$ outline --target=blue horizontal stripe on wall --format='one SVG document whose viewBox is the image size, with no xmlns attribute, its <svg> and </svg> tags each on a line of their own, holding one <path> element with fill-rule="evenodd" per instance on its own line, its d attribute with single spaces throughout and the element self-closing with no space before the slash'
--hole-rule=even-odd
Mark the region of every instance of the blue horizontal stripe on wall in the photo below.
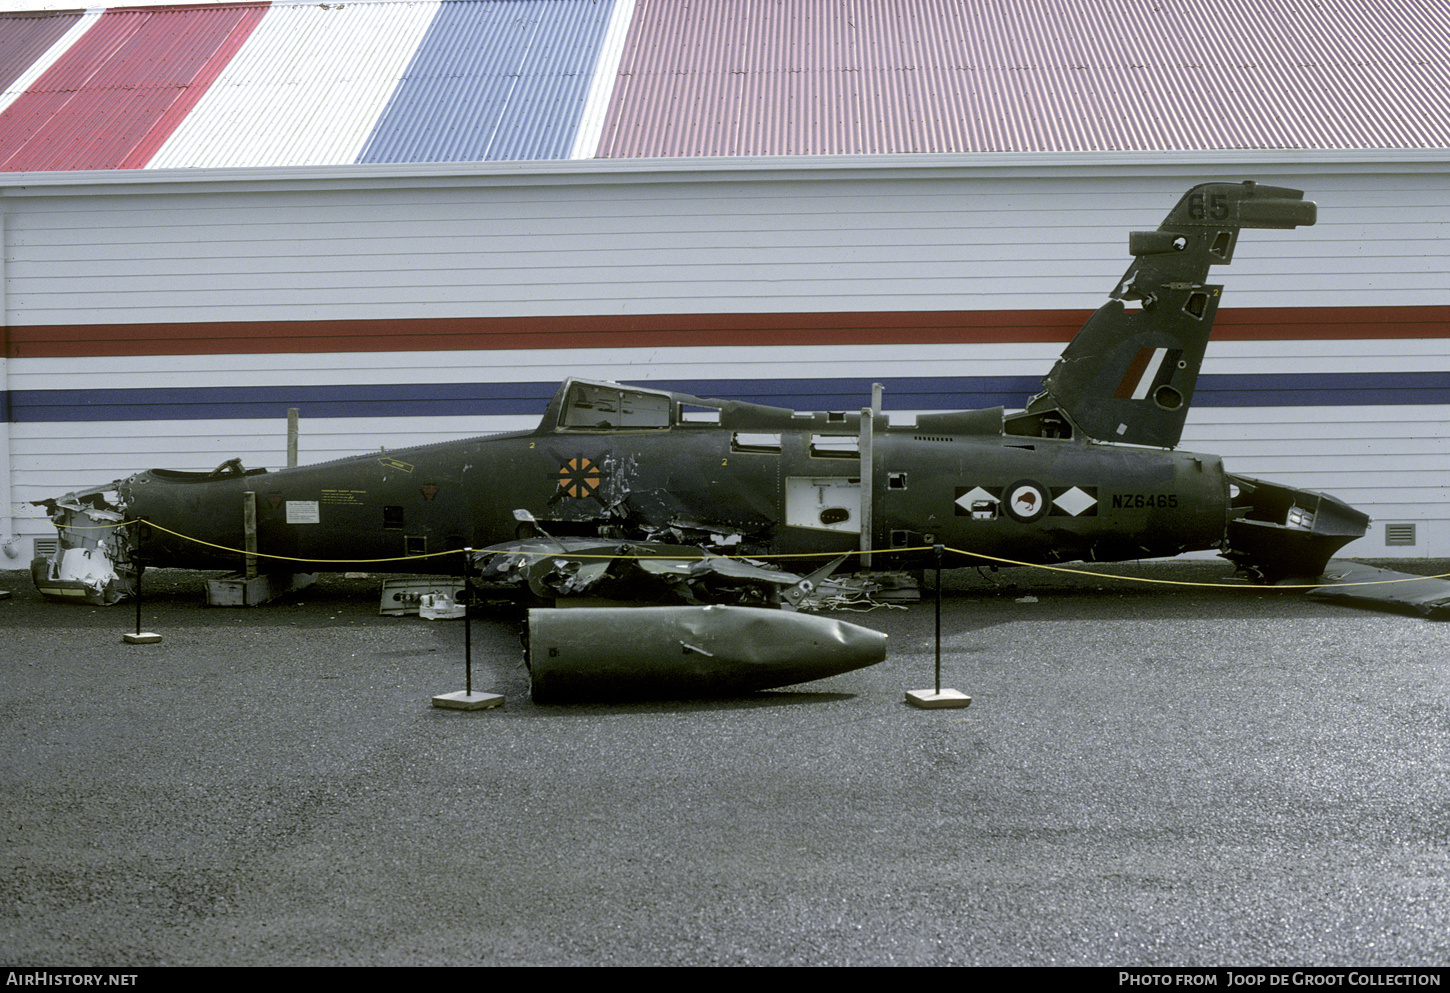
<svg viewBox="0 0 1450 993">
<path fill-rule="evenodd" d="M 540 415 L 559 386 L 553 382 L 506 383 L 164 388 L 85 390 L 12 390 L 6 395 L 12 423 L 268 418 L 285 416 L 288 408 L 297 407 L 306 417 L 388 417 L 393 416 Z M 1450 405 L 1450 372 L 1394 373 L 1290 374 L 1201 376 L 1193 403 L 1203 407 Z M 637 381 L 639 386 L 803 410 L 858 410 L 870 403 L 873 379 L 705 380 Z M 1038 376 L 953 378 L 917 377 L 882 380 L 886 410 L 946 410 L 1001 406 L 1018 409 L 1041 387 Z"/>
<path fill-rule="evenodd" d="M 305 417 L 461 416 L 470 415 L 540 415 L 558 388 L 558 382 L 495 384 L 423 384 L 291 387 L 220 387 L 84 390 L 10 391 L 13 422 L 35 422 L 229 419 L 282 417 L 293 406 Z M 870 403 L 872 380 L 700 381 L 638 382 L 639 386 L 800 409 L 858 410 Z M 1040 386 L 1036 377 L 988 377 L 972 380 L 901 379 L 884 381 L 890 409 L 948 409 L 1020 404 Z"/>
<path fill-rule="evenodd" d="M 297 407 L 305 417 L 376 417 L 421 415 L 482 414 L 510 415 L 540 413 L 559 386 L 555 383 L 524 383 L 520 384 L 438 384 L 161 388 L 89 390 L 11 391 L 11 414 L 14 423 L 76 421 L 234 419 L 285 416 L 288 408 Z"/>
</svg>

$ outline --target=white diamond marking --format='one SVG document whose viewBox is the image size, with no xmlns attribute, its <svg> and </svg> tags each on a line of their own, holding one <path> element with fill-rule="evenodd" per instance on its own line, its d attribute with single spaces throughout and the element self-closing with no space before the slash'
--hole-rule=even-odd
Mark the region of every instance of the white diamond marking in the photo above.
<svg viewBox="0 0 1450 993">
<path fill-rule="evenodd" d="M 975 487 L 955 500 L 956 504 L 966 510 L 971 511 L 973 503 L 983 500 L 989 500 L 996 503 L 999 498 L 980 487 Z"/>
<path fill-rule="evenodd" d="M 1072 487 L 1055 499 L 1054 504 L 1072 516 L 1077 516 L 1096 505 L 1096 498 L 1077 487 Z"/>
</svg>

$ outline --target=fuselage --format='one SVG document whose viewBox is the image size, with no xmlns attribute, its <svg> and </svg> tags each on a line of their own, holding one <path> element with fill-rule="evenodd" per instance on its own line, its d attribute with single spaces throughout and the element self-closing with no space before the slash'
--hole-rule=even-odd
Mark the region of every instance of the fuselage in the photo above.
<svg viewBox="0 0 1450 993">
<path fill-rule="evenodd" d="M 514 513 L 524 509 L 551 533 L 626 538 L 670 537 L 733 548 L 755 556 L 868 551 L 876 568 L 916 566 L 931 559 L 931 546 L 1022 562 L 1136 559 L 1218 547 L 1224 539 L 1229 485 L 1216 456 L 1002 433 L 1001 411 L 966 412 L 901 427 L 871 413 L 806 413 L 620 388 L 610 415 L 597 394 L 589 402 L 598 420 L 571 419 L 568 383 L 536 431 L 448 442 L 282 470 L 201 474 L 150 470 L 117 485 L 128 517 L 155 525 L 141 530 L 139 552 L 148 564 L 198 568 L 234 568 L 245 545 L 244 503 L 252 492 L 263 569 L 291 560 L 322 570 L 445 571 L 454 564 L 429 566 L 425 557 L 503 543 L 528 534 Z M 640 398 L 663 405 L 639 424 L 620 413 Z M 708 416 L 694 421 L 683 416 L 694 401 Z"/>
</svg>

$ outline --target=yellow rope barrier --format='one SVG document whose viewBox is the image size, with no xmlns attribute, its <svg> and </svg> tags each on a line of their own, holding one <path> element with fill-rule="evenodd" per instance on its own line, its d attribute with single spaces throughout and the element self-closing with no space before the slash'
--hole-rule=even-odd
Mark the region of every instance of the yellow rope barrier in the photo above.
<svg viewBox="0 0 1450 993">
<path fill-rule="evenodd" d="M 1240 583 L 1208 583 L 1138 577 L 1058 566 L 1022 562 L 959 549 L 947 549 L 957 554 L 978 558 L 1002 564 L 1101 578 L 1117 579 L 1131 582 L 1194 587 L 1208 587 L 1242 589 L 1279 589 L 1283 590 L 1304 589 L 1316 589 L 1327 585 L 1342 586 L 1367 586 L 1411 582 L 1424 579 L 1441 579 L 1450 578 L 1450 573 L 1425 576 L 1413 576 L 1390 580 L 1366 581 L 1351 583 L 1276 584 L 1270 587 L 1262 586 L 1251 586 Z"/>
<path fill-rule="evenodd" d="M 1016 560 L 946 546 L 945 552 L 996 564 L 1105 579 L 1171 586 L 1249 590 L 1277 589 L 1281 590 L 1312 589 L 1328 585 L 1345 587 L 1387 585 L 1427 579 L 1448 579 L 1450 573 L 1348 583 L 1281 584 L 1269 587 L 1239 583 L 1185 581 L 1126 575 Z M 101 530 L 141 523 L 181 539 L 231 554 L 306 564 L 349 564 L 364 565 L 423 560 L 461 554 L 463 549 L 375 559 L 311 559 L 247 551 L 205 541 L 150 522 L 132 520 L 98 525 L 55 525 L 74 530 Z M 622 556 L 614 554 L 547 551 L 527 551 L 519 549 L 508 553 L 538 557 L 566 555 L 571 558 L 598 559 L 631 558 L 641 560 L 666 560 L 679 557 L 672 555 L 640 555 Z M 760 560 L 816 558 L 821 559 L 838 557 L 842 552 L 805 552 L 720 557 Z M 895 554 L 933 551 L 935 546 L 924 545 L 871 551 L 869 554 Z M 868 554 L 862 550 L 843 554 Z"/>
<path fill-rule="evenodd" d="M 1267 588 L 1262 586 L 1248 586 L 1242 583 L 1209 583 L 1130 576 L 1068 567 L 1029 563 L 958 549 L 947 549 L 953 553 L 981 559 L 995 563 L 1098 578 L 1115 579 L 1131 582 L 1177 586 L 1243 589 L 1262 589 Z M 1272 587 L 1279 589 L 1292 589 L 1301 587 L 1287 585 Z M 1302 588 L 1316 588 L 1326 584 L 1318 582 Z"/>
</svg>

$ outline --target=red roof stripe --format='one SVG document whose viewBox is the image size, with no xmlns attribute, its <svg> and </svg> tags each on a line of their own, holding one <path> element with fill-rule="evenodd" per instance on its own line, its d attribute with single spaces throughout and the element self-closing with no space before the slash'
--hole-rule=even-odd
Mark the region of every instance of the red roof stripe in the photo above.
<svg viewBox="0 0 1450 993">
<path fill-rule="evenodd" d="M 146 136 L 120 164 L 120 168 L 141 168 L 145 166 L 222 72 L 265 15 L 271 2 L 262 2 L 243 8 L 240 16 L 218 44 L 214 52 L 197 67 L 190 81 L 182 85 L 178 96 L 158 119 Z"/>
<path fill-rule="evenodd" d="M 266 12 L 267 2 L 164 10 L 139 8 L 110 11 L 0 116 L 0 169 L 12 171 L 127 168 L 142 167 L 209 86 Z"/>
</svg>

